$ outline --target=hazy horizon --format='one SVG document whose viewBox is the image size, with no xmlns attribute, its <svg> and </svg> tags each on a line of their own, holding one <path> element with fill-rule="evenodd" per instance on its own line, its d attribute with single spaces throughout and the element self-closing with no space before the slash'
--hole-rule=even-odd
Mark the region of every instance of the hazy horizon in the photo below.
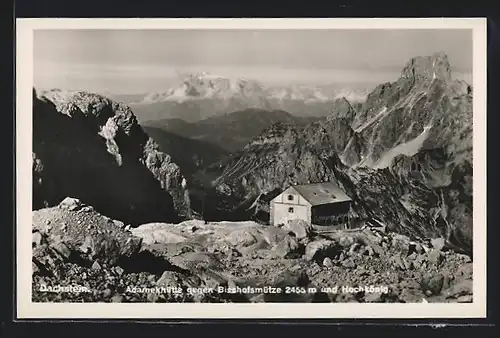
<svg viewBox="0 0 500 338">
<path fill-rule="evenodd" d="M 205 72 L 228 77 L 242 77 L 256 80 L 268 85 L 286 85 L 295 84 L 318 85 L 333 84 L 365 88 L 384 82 L 396 80 L 405 64 L 413 57 L 430 55 L 436 52 L 447 53 L 455 77 L 463 79 L 470 83 L 472 78 L 472 30 L 435 30 L 253 30 L 39 30 L 34 32 L 34 86 L 38 88 L 53 88 L 83 90 L 116 94 L 137 94 L 165 90 L 179 81 L 178 73 Z"/>
</svg>

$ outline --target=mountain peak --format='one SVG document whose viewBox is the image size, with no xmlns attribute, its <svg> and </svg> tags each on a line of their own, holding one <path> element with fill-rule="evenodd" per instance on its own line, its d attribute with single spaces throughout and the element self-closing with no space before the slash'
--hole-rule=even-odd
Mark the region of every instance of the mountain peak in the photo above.
<svg viewBox="0 0 500 338">
<path fill-rule="evenodd" d="M 438 79 L 447 81 L 451 80 L 451 67 L 447 55 L 443 52 L 438 52 L 428 56 L 420 56 L 412 58 L 406 65 L 402 71 L 401 76 L 405 78 L 426 79 Z"/>
<path fill-rule="evenodd" d="M 347 118 L 351 122 L 354 117 L 355 113 L 349 100 L 343 96 L 342 96 L 333 102 L 330 115 L 327 118 L 327 120 L 331 120 L 337 118 Z"/>
<path fill-rule="evenodd" d="M 343 107 L 347 109 L 348 109 L 352 106 L 351 105 L 349 101 L 345 96 L 342 96 L 338 98 L 333 102 L 333 106 L 337 108 Z"/>
<path fill-rule="evenodd" d="M 200 80 L 207 79 L 222 79 L 227 78 L 222 76 L 216 75 L 206 71 L 202 71 L 202 72 L 191 73 L 186 76 L 185 78 L 188 79 L 196 79 Z"/>
</svg>

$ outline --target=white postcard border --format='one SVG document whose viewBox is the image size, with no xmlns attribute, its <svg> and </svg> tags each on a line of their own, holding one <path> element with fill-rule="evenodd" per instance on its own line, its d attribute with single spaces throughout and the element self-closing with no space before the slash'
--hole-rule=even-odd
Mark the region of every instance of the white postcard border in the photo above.
<svg viewBox="0 0 500 338">
<path fill-rule="evenodd" d="M 364 19 L 357 18 L 327 19 L 108 19 L 74 19 L 38 18 L 34 19 L 16 19 L 16 168 L 16 219 L 17 319 L 128 318 L 132 319 L 257 318 L 469 318 L 486 317 L 486 18 L 470 18 Z M 324 304 L 294 303 L 217 304 L 159 303 L 33 303 L 31 297 L 32 250 L 31 246 L 32 184 L 32 99 L 33 77 L 33 32 L 37 29 L 471 29 L 473 36 L 473 129 L 473 206 L 474 225 L 473 232 L 473 303 L 464 304 L 430 303 L 407 304 L 399 303 L 376 304 L 360 303 L 328 303 Z"/>
</svg>

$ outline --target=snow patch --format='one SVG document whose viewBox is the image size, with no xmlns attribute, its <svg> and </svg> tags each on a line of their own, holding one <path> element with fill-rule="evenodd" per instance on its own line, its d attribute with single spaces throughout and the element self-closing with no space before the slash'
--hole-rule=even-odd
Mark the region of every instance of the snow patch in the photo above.
<svg viewBox="0 0 500 338">
<path fill-rule="evenodd" d="M 118 165 L 121 166 L 122 162 L 122 157 L 119 151 L 119 147 L 115 140 L 116 134 L 118 130 L 118 126 L 113 118 L 109 118 L 104 126 L 102 126 L 98 134 L 106 140 L 107 151 L 114 157 Z"/>
<path fill-rule="evenodd" d="M 366 122 L 362 125 L 355 129 L 355 132 L 360 132 L 371 125 L 378 120 L 381 119 L 387 115 L 389 111 L 388 111 L 386 106 L 384 106 L 384 108 L 375 116 Z"/>
<path fill-rule="evenodd" d="M 404 155 L 410 157 L 414 155 L 419 151 L 423 144 L 423 143 L 428 137 L 431 126 L 426 126 L 421 134 L 409 141 L 405 143 L 400 144 L 390 150 L 381 158 L 377 161 L 374 167 L 376 169 L 380 169 L 387 168 L 391 163 L 394 158 L 399 155 Z"/>
</svg>

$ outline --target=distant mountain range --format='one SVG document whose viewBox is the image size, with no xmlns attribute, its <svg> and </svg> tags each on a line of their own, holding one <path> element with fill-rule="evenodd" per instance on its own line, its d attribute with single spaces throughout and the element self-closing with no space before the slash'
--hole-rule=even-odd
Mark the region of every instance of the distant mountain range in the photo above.
<svg viewBox="0 0 500 338">
<path fill-rule="evenodd" d="M 167 119 L 148 121 L 142 123 L 148 133 L 151 129 L 160 130 L 197 141 L 201 141 L 212 144 L 229 152 L 234 152 L 239 150 L 268 127 L 279 122 L 293 125 L 304 126 L 314 121 L 321 119 L 321 117 L 297 117 L 292 115 L 287 112 L 279 110 L 274 110 L 270 111 L 261 109 L 251 108 L 247 109 L 205 119 L 197 122 L 189 123 L 181 119 Z"/>
<path fill-rule="evenodd" d="M 283 110 L 300 117 L 321 116 L 326 116 L 330 114 L 332 102 L 341 97 L 345 97 L 351 102 L 358 102 L 363 101 L 368 93 L 368 89 L 352 89 L 337 85 L 310 86 L 304 85 L 294 85 L 281 87 L 275 86 L 267 86 L 255 80 L 223 77 L 204 72 L 195 74 L 190 74 L 181 79 L 178 84 L 162 92 L 149 93 L 140 95 L 114 95 L 112 98 L 130 105 L 140 121 L 180 118 L 188 122 L 196 122 L 204 119 L 250 108 L 269 110 Z"/>
</svg>

